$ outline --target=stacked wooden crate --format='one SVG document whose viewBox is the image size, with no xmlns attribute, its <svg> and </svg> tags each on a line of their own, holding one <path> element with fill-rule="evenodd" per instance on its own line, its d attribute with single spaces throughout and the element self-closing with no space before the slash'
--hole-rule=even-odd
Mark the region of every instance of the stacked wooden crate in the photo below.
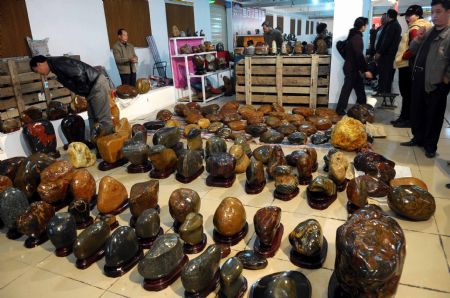
<svg viewBox="0 0 450 298">
<path fill-rule="evenodd" d="M 307 104 L 312 107 L 328 104 L 328 99 L 331 55 L 302 55 L 300 56 L 247 56 L 236 65 L 236 99 L 251 104 L 257 102 L 264 103 L 271 102 L 276 102 L 280 104 Z"/>
<path fill-rule="evenodd" d="M 55 78 L 54 74 L 50 73 L 47 78 L 31 71 L 29 64 L 30 58 L 22 58 L 20 59 L 10 59 L 0 60 L 0 116 L 2 120 L 18 117 L 20 113 L 32 106 L 36 106 L 43 111 L 47 109 L 47 104 L 54 100 L 67 104 L 71 101 L 73 95 L 68 89 L 63 87 Z M 79 59 L 79 56 L 71 56 L 71 58 Z"/>
</svg>

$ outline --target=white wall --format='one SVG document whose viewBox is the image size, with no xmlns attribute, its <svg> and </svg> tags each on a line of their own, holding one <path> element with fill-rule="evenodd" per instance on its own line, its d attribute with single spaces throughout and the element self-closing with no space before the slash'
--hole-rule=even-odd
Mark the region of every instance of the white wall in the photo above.
<svg viewBox="0 0 450 298">
<path fill-rule="evenodd" d="M 109 46 L 106 24 L 102 1 L 84 0 L 26 0 L 28 15 L 32 34 L 34 39 L 38 39 L 49 38 L 49 48 L 50 54 L 56 56 L 68 53 L 81 55 L 81 60 L 91 65 L 103 65 L 114 82 L 120 81 L 119 75 L 112 55 L 110 51 Z"/>
<path fill-rule="evenodd" d="M 204 0 L 194 0 L 194 14 L 195 30 L 200 32 L 201 28 L 204 31 L 206 40 L 210 40 L 211 38 L 211 34 L 210 13 L 210 6 L 208 1 Z"/>
<path fill-rule="evenodd" d="M 335 0 L 334 5 L 334 15 L 333 38 L 330 81 L 329 102 L 332 105 L 337 103 L 338 101 L 341 89 L 344 79 L 344 75 L 342 69 L 344 61 L 336 49 L 336 43 L 337 41 L 346 39 L 348 34 L 349 29 L 353 27 L 354 20 L 358 17 L 363 16 L 368 17 L 365 2 L 369 2 L 370 6 L 370 0 Z M 355 103 L 356 97 L 353 90 L 349 102 L 350 103 Z"/>
</svg>

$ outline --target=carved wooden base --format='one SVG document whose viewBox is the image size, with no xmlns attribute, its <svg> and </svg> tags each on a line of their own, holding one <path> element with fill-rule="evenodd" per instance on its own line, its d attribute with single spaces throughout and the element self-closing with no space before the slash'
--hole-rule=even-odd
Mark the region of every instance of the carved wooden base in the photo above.
<svg viewBox="0 0 450 298">
<path fill-rule="evenodd" d="M 184 253 L 187 254 L 195 254 L 201 252 L 206 247 L 207 241 L 207 237 L 205 233 L 204 232 L 202 238 L 201 242 L 195 245 L 192 245 L 185 242 L 183 246 Z"/>
<path fill-rule="evenodd" d="M 359 209 L 361 208 L 359 207 L 351 202 L 352 201 L 348 201 L 346 205 L 347 211 L 350 214 L 352 214 Z"/>
<path fill-rule="evenodd" d="M 311 256 L 306 256 L 299 253 L 292 248 L 290 252 L 290 261 L 296 266 L 308 269 L 316 269 L 321 268 L 326 259 L 327 255 L 328 247 L 328 243 L 326 239 L 324 237 L 322 248 L 320 252 L 315 255 Z"/>
<path fill-rule="evenodd" d="M 244 295 L 248 287 L 247 279 L 244 276 L 243 278 L 243 283 L 238 293 L 234 298 L 240 298 L 244 297 Z M 219 298 L 226 298 L 228 297 L 221 292 L 223 291 L 220 291 L 219 294 Z"/>
<path fill-rule="evenodd" d="M 277 200 L 278 199 L 285 201 L 289 201 L 291 200 L 299 194 L 299 188 L 297 187 L 292 193 L 288 194 L 284 194 L 280 193 L 276 190 L 274 192 L 274 196 Z"/>
<path fill-rule="evenodd" d="M 77 223 L 76 226 L 77 229 L 80 230 L 84 229 L 91 225 L 93 223 L 93 219 L 90 215 L 88 219 L 87 219 L 83 222 Z"/>
<path fill-rule="evenodd" d="M 206 180 L 206 184 L 209 186 L 214 187 L 222 187 L 227 188 L 232 186 L 236 178 L 235 173 L 232 177 L 228 178 L 220 178 L 209 175 L 208 176 Z"/>
<path fill-rule="evenodd" d="M 77 259 L 75 264 L 77 268 L 83 270 L 89 267 L 94 263 L 101 259 L 105 254 L 106 250 L 106 247 L 104 246 L 92 255 L 87 258 L 83 259 Z"/>
<path fill-rule="evenodd" d="M 259 194 L 264 188 L 266 184 L 266 181 L 265 181 L 259 185 L 250 185 L 246 180 L 245 186 L 245 190 L 247 194 Z"/>
<path fill-rule="evenodd" d="M 142 248 L 139 248 L 137 252 L 133 258 L 132 258 L 127 262 L 126 263 L 119 266 L 109 266 L 105 265 L 103 270 L 105 275 L 109 277 L 117 277 L 121 276 L 125 274 L 135 266 L 144 256 Z"/>
<path fill-rule="evenodd" d="M 115 209 L 110 212 L 106 213 L 108 214 L 115 215 L 117 215 L 121 213 L 126 210 L 129 206 L 129 201 L 127 198 L 119 207 Z M 103 213 L 102 213 L 99 214 L 103 215 L 107 215 Z"/>
<path fill-rule="evenodd" d="M 55 251 L 55 255 L 58 257 L 65 257 L 71 254 L 73 250 L 73 245 L 70 246 L 56 249 Z"/>
<path fill-rule="evenodd" d="M 144 249 L 150 249 L 157 237 L 164 234 L 164 232 L 162 228 L 160 228 L 158 233 L 156 236 L 148 238 L 142 238 L 138 237 L 138 241 L 141 248 Z"/>
<path fill-rule="evenodd" d="M 193 176 L 189 177 L 185 177 L 181 175 L 178 172 L 176 175 L 176 180 L 182 183 L 184 183 L 186 184 L 191 182 L 200 176 L 204 171 L 204 167 L 202 166 Z"/>
<path fill-rule="evenodd" d="M 187 263 L 189 260 L 188 256 L 185 255 L 178 266 L 167 276 L 159 279 L 154 280 L 144 279 L 142 285 L 143 288 L 148 291 L 158 291 L 162 290 L 166 288 L 179 278 L 180 275 L 183 268 Z"/>
<path fill-rule="evenodd" d="M 9 229 L 6 235 L 8 239 L 13 240 L 19 239 L 23 234 L 18 231 L 18 230 L 14 228 L 15 229 Z"/>
<path fill-rule="evenodd" d="M 176 168 L 177 167 L 173 167 L 163 171 L 158 170 L 154 168 L 151 170 L 149 175 L 151 178 L 158 179 L 164 179 L 168 177 L 173 173 L 175 172 Z"/>
<path fill-rule="evenodd" d="M 136 223 L 137 219 L 136 217 L 132 216 L 131 217 L 129 221 L 129 226 L 133 228 L 135 228 Z M 156 210 L 159 215 L 160 213 L 160 207 L 158 203 L 156 206 L 157 207 L 152 208 Z"/>
<path fill-rule="evenodd" d="M 284 230 L 284 226 L 280 223 L 280 225 L 270 246 L 266 246 L 266 245 L 261 243 L 258 236 L 257 236 L 255 241 L 254 244 L 254 251 L 259 254 L 267 258 L 273 257 L 276 253 L 280 246 Z"/>
<path fill-rule="evenodd" d="M 330 278 L 328 286 L 328 298 L 344 298 L 351 297 L 351 295 L 344 290 L 340 285 L 339 281 L 338 281 L 336 276 L 334 272 L 333 273 Z"/>
<path fill-rule="evenodd" d="M 100 164 L 99 162 L 98 169 L 101 171 L 108 171 L 124 165 L 129 162 L 124 158 L 121 159 L 116 161 L 117 162 L 112 163 L 108 163 L 104 161 L 103 160 Z"/>
<path fill-rule="evenodd" d="M 309 184 L 312 180 L 313 176 L 312 175 L 309 177 L 298 177 L 298 181 L 300 185 L 309 185 Z"/>
<path fill-rule="evenodd" d="M 337 196 L 337 194 L 332 195 L 334 196 L 327 197 L 323 197 L 323 195 L 319 194 L 319 195 L 311 193 L 307 188 L 306 194 L 307 192 L 307 201 L 309 206 L 314 209 L 323 210 L 327 208 L 336 200 Z"/>
<path fill-rule="evenodd" d="M 150 162 L 147 162 L 141 165 L 137 165 L 131 164 L 127 166 L 127 172 L 130 173 L 145 173 L 151 170 L 152 166 Z"/>
<path fill-rule="evenodd" d="M 230 236 L 226 236 L 222 235 L 216 231 L 216 229 L 213 230 L 213 237 L 214 241 L 220 244 L 226 244 L 232 246 L 236 245 L 238 243 L 247 235 L 248 231 L 248 223 L 246 222 L 242 230 L 237 233 L 234 235 Z"/>
<path fill-rule="evenodd" d="M 220 282 L 220 270 L 217 270 L 217 271 L 210 285 L 200 292 L 191 293 L 191 292 L 184 291 L 184 297 L 187 298 L 205 298 L 217 288 Z"/>
<path fill-rule="evenodd" d="M 31 237 L 31 236 L 26 239 L 24 243 L 24 247 L 29 248 L 33 248 L 42 244 L 49 240 L 47 233 L 44 231 L 42 234 L 35 238 L 36 237 Z"/>
<path fill-rule="evenodd" d="M 336 183 L 337 191 L 340 192 L 341 192 L 345 190 L 348 183 L 348 179 L 344 179 L 344 181 L 343 182 L 338 184 L 339 183 Z"/>
</svg>

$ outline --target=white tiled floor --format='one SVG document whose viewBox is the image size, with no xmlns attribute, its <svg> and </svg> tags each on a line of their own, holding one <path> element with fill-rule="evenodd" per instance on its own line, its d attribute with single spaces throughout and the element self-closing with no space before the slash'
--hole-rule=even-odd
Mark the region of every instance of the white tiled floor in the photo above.
<svg viewBox="0 0 450 298">
<path fill-rule="evenodd" d="M 171 192 L 180 187 L 192 188 L 198 192 L 202 199 L 200 212 L 203 213 L 208 243 L 212 243 L 212 221 L 215 210 L 223 198 L 230 196 L 238 197 L 244 205 L 249 225 L 249 232 L 245 239 L 232 248 L 231 256 L 243 249 L 252 249 L 255 236 L 253 222 L 253 216 L 259 208 L 270 205 L 276 205 L 283 209 L 282 220 L 285 230 L 280 249 L 264 270 L 254 271 L 244 270 L 243 274 L 247 279 L 250 286 L 260 278 L 268 274 L 285 270 L 300 270 L 312 281 L 313 297 L 327 297 L 327 286 L 334 267 L 336 230 L 347 218 L 345 206 L 347 200 L 345 192 L 339 193 L 338 198 L 328 209 L 322 211 L 311 209 L 305 201 L 305 186 L 301 186 L 299 195 L 288 203 L 273 198 L 274 182 L 269 182 L 262 193 L 257 195 L 249 195 L 244 192 L 245 174 L 240 174 L 232 187 L 228 189 L 206 187 L 205 181 L 207 174 L 205 173 L 188 185 L 183 185 L 175 180 L 173 176 L 160 181 L 159 203 L 161 207 L 161 224 L 165 232 L 170 232 L 172 221 L 167 204 Z M 429 190 L 436 198 L 437 209 L 435 215 L 426 222 L 414 222 L 401 219 L 391 212 L 385 202 L 380 201 L 379 205 L 398 221 L 405 233 L 407 246 L 407 255 L 397 297 L 450 297 L 450 191 L 443 186 L 450 181 L 450 169 L 445 162 L 450 159 L 450 128 L 445 124 L 438 147 L 438 156 L 434 159 L 426 159 L 421 149 L 402 147 L 398 144 L 411 138 L 409 130 L 394 128 L 387 123 L 395 117 L 394 111 L 384 110 L 376 110 L 376 121 L 385 127 L 388 137 L 375 140 L 374 150 L 395 161 L 397 164 L 410 167 L 414 176 L 423 179 L 428 185 Z M 141 286 L 142 279 L 135 268 L 121 278 L 109 278 L 102 274 L 103 260 L 99 261 L 86 270 L 75 269 L 73 255 L 63 258 L 54 257 L 52 245 L 48 242 L 39 247 L 28 249 L 23 247 L 24 237 L 15 241 L 7 240 L 4 231 L 0 235 L 0 297 L 52 297 L 102 297 L 107 298 L 130 297 L 170 297 L 182 295 L 183 289 L 180 279 L 163 291 L 150 293 L 143 290 Z M 309 218 L 315 218 L 320 222 L 329 244 L 327 259 L 322 269 L 306 270 L 297 267 L 289 262 L 289 248 L 288 235 L 298 223 Z M 124 166 L 113 171 L 102 172 L 93 167 L 88 169 L 95 177 L 98 183 L 102 176 L 109 175 L 123 182 L 128 191 L 134 183 L 149 180 L 147 174 L 128 174 Z M 323 155 L 327 153 L 327 148 L 318 148 L 319 173 L 322 173 Z M 117 217 L 121 225 L 127 225 L 130 215 L 128 210 Z M 296 148 L 284 147 L 284 153 L 288 154 Z M 351 160 L 355 153 L 346 153 Z M 190 255 L 191 260 L 197 255 Z M 253 150 L 257 145 L 251 144 Z"/>
</svg>

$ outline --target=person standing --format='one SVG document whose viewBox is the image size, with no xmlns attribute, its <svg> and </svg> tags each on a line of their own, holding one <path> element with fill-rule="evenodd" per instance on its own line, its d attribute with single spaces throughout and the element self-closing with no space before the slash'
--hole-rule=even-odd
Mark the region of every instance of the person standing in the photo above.
<svg viewBox="0 0 450 298">
<path fill-rule="evenodd" d="M 377 28 L 375 28 L 375 24 L 372 24 L 372 27 L 369 32 L 369 56 L 372 57 L 374 56 L 375 52 L 375 45 L 377 34 Z"/>
<path fill-rule="evenodd" d="M 261 26 L 262 26 L 264 34 L 264 40 L 266 44 L 270 47 L 272 46 L 272 42 L 275 41 L 278 49 L 282 49 L 281 48 L 283 41 L 282 33 L 280 31 L 269 26 L 269 23 L 265 21 L 266 22 L 263 22 Z"/>
<path fill-rule="evenodd" d="M 357 98 L 357 103 L 362 104 L 366 104 L 366 96 L 364 88 L 363 75 L 367 78 L 372 78 L 372 73 L 367 70 L 367 64 L 363 52 L 363 41 L 362 34 L 366 29 L 368 23 L 368 19 L 364 17 L 358 17 L 354 22 L 354 27 L 349 32 L 345 48 L 345 60 L 343 68 L 345 77 L 336 109 L 336 112 L 340 115 L 345 115 L 349 97 L 354 88 Z"/>
<path fill-rule="evenodd" d="M 379 94 L 391 93 L 392 83 L 395 71 L 393 67 L 394 60 L 396 55 L 401 38 L 401 27 L 397 20 L 398 13 L 393 9 L 389 9 L 386 13 L 386 19 L 387 23 L 384 25 L 375 48 L 375 54 L 374 58 L 378 65 L 379 78 L 377 90 Z"/>
<path fill-rule="evenodd" d="M 118 41 L 114 44 L 113 49 L 113 53 L 116 64 L 121 78 L 122 84 L 126 84 L 128 85 L 135 86 L 136 82 L 136 65 L 138 62 L 138 58 L 136 55 L 134 47 L 131 43 L 128 43 L 128 32 L 124 29 L 118 29 Z"/>
<path fill-rule="evenodd" d="M 41 55 L 32 57 L 30 61 L 30 67 L 32 71 L 44 76 L 47 76 L 51 72 L 55 74 L 58 82 L 71 91 L 86 98 L 88 103 L 88 114 L 90 130 L 92 134 L 94 128 L 94 124 L 99 123 L 107 134 L 113 133 L 114 128 L 111 117 L 111 113 L 109 104 L 110 86 L 107 78 L 93 67 L 81 61 L 67 57 L 45 57 Z"/>
<path fill-rule="evenodd" d="M 401 143 L 402 146 L 423 146 L 426 157 L 431 158 L 435 157 L 440 134 L 443 124 L 447 101 L 447 96 L 450 90 L 450 30 L 449 26 L 450 8 L 450 0 L 432 0 L 431 5 L 432 21 L 434 25 L 430 30 L 426 31 L 426 27 L 422 27 L 418 30 L 417 36 L 411 43 L 409 49 L 416 56 L 413 67 L 412 76 L 411 125 L 411 129 L 413 137 L 410 141 Z"/>
<path fill-rule="evenodd" d="M 395 120 L 391 121 L 394 127 L 402 128 L 411 127 L 410 121 L 411 105 L 412 75 L 409 63 L 411 60 L 411 67 L 414 60 L 414 56 L 408 48 L 411 41 L 415 38 L 420 27 L 430 28 L 432 24 L 423 18 L 423 10 L 421 6 L 417 5 L 411 5 L 406 11 L 406 12 L 399 15 L 404 16 L 407 24 L 408 24 L 408 31 L 403 34 L 396 56 L 394 64 L 395 68 L 398 68 L 399 72 L 399 88 L 402 99 L 402 106 L 400 116 Z"/>
</svg>

